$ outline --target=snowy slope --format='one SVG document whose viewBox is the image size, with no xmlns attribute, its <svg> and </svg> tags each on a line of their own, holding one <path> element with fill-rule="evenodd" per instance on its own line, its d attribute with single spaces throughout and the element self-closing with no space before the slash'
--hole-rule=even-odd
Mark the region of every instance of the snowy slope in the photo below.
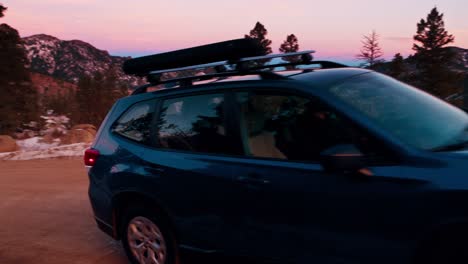
<svg viewBox="0 0 468 264">
<path fill-rule="evenodd" d="M 124 74 L 121 68 L 124 61 L 129 58 L 124 57 L 112 56 L 105 50 L 100 50 L 88 43 L 78 40 L 65 41 L 49 35 L 41 34 L 23 38 L 23 44 L 30 62 L 30 67 L 32 71 L 70 82 L 75 83 L 83 76 L 91 76 L 97 72 L 103 73 L 110 69 L 115 70 L 120 81 L 129 86 L 133 86 L 142 83 L 142 79 Z"/>
<path fill-rule="evenodd" d="M 14 152 L 0 153 L 0 160 L 22 160 L 41 159 L 45 159 L 63 157 L 67 157 L 82 156 L 85 150 L 90 147 L 91 143 L 80 143 L 68 145 L 61 145 L 59 146 L 57 142 L 50 144 L 40 142 L 40 138 L 35 137 L 29 139 L 16 141 L 20 149 L 21 150 Z"/>
</svg>

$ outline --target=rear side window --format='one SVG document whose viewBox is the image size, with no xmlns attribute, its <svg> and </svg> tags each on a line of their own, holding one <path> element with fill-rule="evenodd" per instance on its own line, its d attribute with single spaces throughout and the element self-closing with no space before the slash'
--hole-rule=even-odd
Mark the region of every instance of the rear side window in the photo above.
<svg viewBox="0 0 468 264">
<path fill-rule="evenodd" d="M 167 149 L 209 153 L 232 154 L 232 141 L 228 141 L 224 117 L 224 94 L 206 94 L 165 100 L 164 99 L 157 124 L 158 138 L 159 147 Z"/>
<path fill-rule="evenodd" d="M 154 101 L 144 101 L 134 105 L 123 114 L 117 121 L 113 126 L 112 130 L 113 132 L 132 140 L 145 144 L 150 145 L 150 139 L 151 123 L 154 115 L 155 103 Z"/>
</svg>

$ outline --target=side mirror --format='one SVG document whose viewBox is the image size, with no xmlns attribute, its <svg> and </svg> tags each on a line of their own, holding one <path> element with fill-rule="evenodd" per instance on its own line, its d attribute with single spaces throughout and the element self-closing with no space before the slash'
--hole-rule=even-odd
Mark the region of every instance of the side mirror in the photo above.
<svg viewBox="0 0 468 264">
<path fill-rule="evenodd" d="M 347 173 L 345 174 L 352 173 L 350 174 L 356 173 L 361 169 L 365 168 L 365 156 L 354 145 L 350 144 L 345 144 L 341 145 L 337 145 L 329 148 L 320 153 L 320 161 L 322 165 L 326 171 L 334 172 Z"/>
</svg>

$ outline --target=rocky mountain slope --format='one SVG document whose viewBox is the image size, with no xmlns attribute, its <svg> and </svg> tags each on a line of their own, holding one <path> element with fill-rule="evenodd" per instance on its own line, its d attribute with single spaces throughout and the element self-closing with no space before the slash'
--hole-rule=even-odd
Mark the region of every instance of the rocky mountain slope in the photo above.
<svg viewBox="0 0 468 264">
<path fill-rule="evenodd" d="M 76 84 L 81 76 L 91 76 L 97 72 L 105 73 L 109 69 L 115 70 L 120 81 L 130 87 L 142 83 L 141 79 L 130 76 L 124 74 L 121 68 L 124 61 L 129 58 L 115 56 L 111 56 L 107 51 L 100 50 L 88 43 L 78 40 L 65 41 L 49 35 L 41 34 L 23 38 L 24 44 L 30 64 L 31 71 L 35 72 Z"/>
<path fill-rule="evenodd" d="M 449 49 L 455 52 L 456 56 L 456 59 L 454 63 L 453 67 L 458 70 L 465 71 L 468 75 L 468 49 L 465 49 L 457 47 L 450 47 L 447 49 Z"/>
<path fill-rule="evenodd" d="M 455 54 L 453 62 L 448 66 L 453 70 L 460 72 L 464 72 L 464 73 L 468 74 L 468 49 L 457 47 L 447 47 L 446 49 Z M 411 72 L 419 71 L 416 66 L 416 62 L 412 56 L 407 57 L 409 58 L 404 59 L 404 63 L 407 70 Z M 388 61 L 377 65 L 376 69 L 382 72 L 387 73 L 390 65 L 390 61 Z"/>
</svg>

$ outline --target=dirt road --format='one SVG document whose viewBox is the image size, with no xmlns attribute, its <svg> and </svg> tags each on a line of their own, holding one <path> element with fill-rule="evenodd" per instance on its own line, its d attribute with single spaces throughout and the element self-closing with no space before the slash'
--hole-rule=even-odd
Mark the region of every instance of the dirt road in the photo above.
<svg viewBox="0 0 468 264">
<path fill-rule="evenodd" d="M 88 179 L 80 158 L 68 159 L 21 161 L 0 161 L 0 264 L 38 264 L 42 263 L 53 264 L 94 264 L 119 264 L 128 263 L 118 243 L 113 241 L 98 230 L 94 222 L 87 195 L 87 189 Z"/>
<path fill-rule="evenodd" d="M 91 208 L 87 195 L 88 179 L 81 158 L 67 159 L 18 161 L 0 161 L 0 264 L 128 264 L 126 258 L 119 242 L 114 241 L 106 235 L 99 231 L 93 219 Z M 182 264 L 232 264 L 236 263 L 251 264 L 259 264 L 257 260 L 239 259 L 230 257 L 198 255 L 184 252 L 182 259 Z"/>
</svg>

